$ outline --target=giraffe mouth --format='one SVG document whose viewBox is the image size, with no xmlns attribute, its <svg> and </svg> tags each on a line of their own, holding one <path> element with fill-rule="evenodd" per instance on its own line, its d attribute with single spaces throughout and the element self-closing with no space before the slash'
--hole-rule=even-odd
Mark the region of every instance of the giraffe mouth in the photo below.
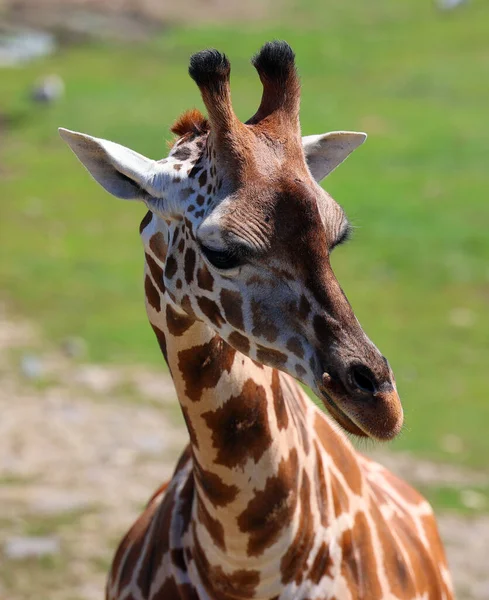
<svg viewBox="0 0 489 600">
<path fill-rule="evenodd" d="M 340 379 L 324 373 L 322 383 L 318 387 L 325 405 L 331 415 L 341 427 L 350 433 L 359 437 L 368 437 L 380 441 L 391 440 L 398 434 L 402 426 L 403 418 L 403 413 L 398 394 L 394 386 L 360 397 L 350 394 Z"/>
<path fill-rule="evenodd" d="M 330 389 L 326 390 L 324 384 L 317 387 L 319 387 L 323 401 L 327 409 L 338 424 L 345 430 L 350 433 L 359 437 L 369 437 L 369 435 L 352 420 L 338 405 L 333 398 Z M 337 380 L 330 379 L 334 382 L 341 387 L 341 383 Z"/>
</svg>

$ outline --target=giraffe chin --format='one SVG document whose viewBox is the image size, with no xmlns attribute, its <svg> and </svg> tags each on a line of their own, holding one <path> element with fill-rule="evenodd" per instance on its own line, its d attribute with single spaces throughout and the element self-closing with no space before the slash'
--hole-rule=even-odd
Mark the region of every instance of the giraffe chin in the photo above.
<svg viewBox="0 0 489 600">
<path fill-rule="evenodd" d="M 322 389 L 322 399 L 325 406 L 331 415 L 340 426 L 349 433 L 359 437 L 369 437 L 369 435 L 364 431 L 351 419 L 342 411 L 329 395 Z"/>
<path fill-rule="evenodd" d="M 359 437 L 367 437 L 379 441 L 389 441 L 396 437 L 402 428 L 403 420 L 403 413 L 400 400 L 395 390 L 388 394 L 382 393 L 375 394 L 375 405 L 378 401 L 378 406 L 372 406 L 368 401 L 352 398 L 339 380 L 328 377 L 323 380 L 323 384 L 318 386 L 321 393 L 321 397 L 328 411 L 338 424 L 349 433 Z M 358 406 L 363 402 L 365 403 L 359 412 Z"/>
</svg>

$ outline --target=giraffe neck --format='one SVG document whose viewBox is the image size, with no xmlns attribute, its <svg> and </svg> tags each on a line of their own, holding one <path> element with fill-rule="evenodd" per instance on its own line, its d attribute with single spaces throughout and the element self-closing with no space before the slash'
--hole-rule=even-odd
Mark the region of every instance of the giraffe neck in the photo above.
<svg viewBox="0 0 489 600">
<path fill-rule="evenodd" d="M 148 316 L 170 370 L 189 434 L 193 461 L 194 496 L 190 530 L 194 557 L 204 579 L 208 562 L 221 565 L 225 571 L 234 573 L 242 571 L 250 574 L 250 583 L 258 597 L 270 598 L 279 593 L 281 584 L 277 576 L 284 560 L 298 560 L 288 554 L 301 524 L 301 508 L 311 491 L 311 479 L 302 469 L 312 446 L 307 421 L 315 407 L 305 397 L 300 387 L 289 376 L 255 362 L 231 347 L 206 324 L 192 317 L 174 304 L 167 291 L 155 288 L 159 279 L 157 268 L 164 270 L 164 248 L 157 248 L 148 241 L 154 239 L 155 231 L 151 223 L 142 231 L 146 250 L 146 300 Z M 232 598 L 246 597 L 248 587 L 241 580 Z M 255 585 L 254 572 L 260 580 L 260 591 Z M 217 582 L 207 581 L 206 587 L 211 588 Z"/>
<path fill-rule="evenodd" d="M 195 553 L 205 555 L 202 572 L 209 561 L 233 572 L 244 568 L 248 572 L 259 569 L 262 585 L 267 586 L 263 565 L 276 586 L 276 573 L 297 532 L 302 480 L 300 466 L 305 460 L 309 442 L 306 432 L 302 395 L 295 383 L 277 371 L 257 364 L 232 348 L 202 322 L 193 320 L 168 304 L 165 311 L 165 322 L 151 320 L 160 342 L 165 337 L 165 351 L 189 434 L 193 458 L 195 492 L 192 525 Z M 278 589 L 269 589 L 264 597 L 272 597 Z M 171 335 L 178 328 L 186 331 L 181 335 Z"/>
</svg>

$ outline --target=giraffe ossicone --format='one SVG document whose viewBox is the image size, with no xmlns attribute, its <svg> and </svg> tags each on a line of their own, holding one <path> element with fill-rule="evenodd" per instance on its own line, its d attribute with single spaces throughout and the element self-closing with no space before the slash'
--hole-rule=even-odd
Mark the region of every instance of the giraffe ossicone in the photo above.
<svg viewBox="0 0 489 600">
<path fill-rule="evenodd" d="M 61 129 L 61 135 L 98 183 L 117 198 L 142 201 L 149 209 L 140 226 L 145 254 L 145 293 L 148 316 L 171 372 L 190 439 L 169 484 L 160 489 L 122 542 L 115 557 L 107 586 L 108 599 L 220 600 L 253 598 L 283 600 L 452 598 L 450 578 L 433 514 L 427 502 L 406 484 L 355 451 L 344 434 L 309 400 L 295 379 L 307 384 L 323 401 L 329 413 L 342 428 L 353 434 L 388 441 L 402 428 L 403 414 L 390 365 L 362 330 L 332 270 L 329 257 L 333 248 L 347 239 L 350 228 L 344 210 L 317 184 L 366 140 L 364 133 L 341 131 L 302 137 L 299 122 L 300 88 L 292 50 L 284 41 L 267 43 L 252 60 L 264 88 L 258 111 L 244 124 L 236 117 L 231 103 L 230 64 L 226 56 L 212 49 L 191 56 L 189 73 L 199 87 L 209 118 L 194 110 L 184 113 L 171 130 L 178 136 L 167 158 L 155 161 L 112 142 Z"/>
</svg>

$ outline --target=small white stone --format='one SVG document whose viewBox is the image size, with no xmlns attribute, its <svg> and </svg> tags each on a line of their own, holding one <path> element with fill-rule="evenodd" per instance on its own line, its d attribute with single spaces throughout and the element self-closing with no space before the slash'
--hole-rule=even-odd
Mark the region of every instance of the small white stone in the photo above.
<svg viewBox="0 0 489 600">
<path fill-rule="evenodd" d="M 41 359 L 37 356 L 32 354 L 26 354 L 22 356 L 20 365 L 23 375 L 29 379 L 39 379 L 43 376 L 44 368 Z"/>
<path fill-rule="evenodd" d="M 31 91 L 31 98 L 34 102 L 46 104 L 52 103 L 60 99 L 64 95 L 65 87 L 63 80 L 59 75 L 53 74 L 42 78 L 35 84 Z"/>
<path fill-rule="evenodd" d="M 48 555 L 54 555 L 60 553 L 60 544 L 58 539 L 54 537 L 23 537 L 20 536 L 7 539 L 4 546 L 5 555 L 12 560 L 21 560 L 32 557 L 36 558 Z"/>
</svg>

